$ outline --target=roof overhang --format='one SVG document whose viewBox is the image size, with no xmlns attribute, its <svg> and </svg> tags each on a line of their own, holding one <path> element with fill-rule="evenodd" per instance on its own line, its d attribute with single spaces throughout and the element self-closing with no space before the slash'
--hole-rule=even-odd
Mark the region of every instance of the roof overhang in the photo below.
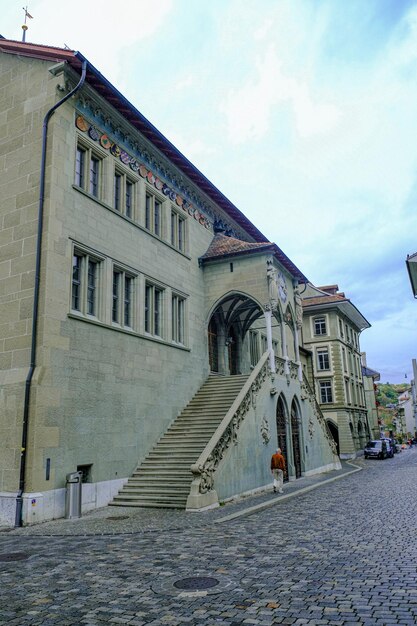
<svg viewBox="0 0 417 626">
<path fill-rule="evenodd" d="M 309 306 L 306 304 L 306 300 L 304 300 L 303 307 L 303 312 L 321 312 L 325 310 L 335 309 L 341 312 L 345 316 L 361 331 L 372 326 L 371 325 L 350 300 L 346 299 L 339 302 L 332 301 L 334 302 L 316 304 Z"/>
<path fill-rule="evenodd" d="M 412 289 L 414 298 L 417 298 L 417 253 L 407 256 L 406 263 L 407 268 Z"/>
</svg>

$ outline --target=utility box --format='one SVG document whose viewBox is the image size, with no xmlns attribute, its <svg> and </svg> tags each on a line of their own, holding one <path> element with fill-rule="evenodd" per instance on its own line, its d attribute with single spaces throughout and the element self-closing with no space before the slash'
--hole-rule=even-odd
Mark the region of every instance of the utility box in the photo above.
<svg viewBox="0 0 417 626">
<path fill-rule="evenodd" d="M 67 474 L 66 479 L 65 509 L 65 519 L 80 518 L 81 516 L 82 494 L 82 472 L 78 471 Z"/>
</svg>

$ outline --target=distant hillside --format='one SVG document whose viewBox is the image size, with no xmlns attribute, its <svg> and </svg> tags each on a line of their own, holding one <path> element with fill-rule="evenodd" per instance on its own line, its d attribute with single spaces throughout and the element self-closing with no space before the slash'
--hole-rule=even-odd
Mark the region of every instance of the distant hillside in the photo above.
<svg viewBox="0 0 417 626">
<path fill-rule="evenodd" d="M 389 404 L 397 404 L 398 399 L 398 395 L 404 392 L 408 388 L 408 384 L 399 384 L 381 383 L 377 385 L 377 399 L 381 407 L 385 407 Z"/>
</svg>

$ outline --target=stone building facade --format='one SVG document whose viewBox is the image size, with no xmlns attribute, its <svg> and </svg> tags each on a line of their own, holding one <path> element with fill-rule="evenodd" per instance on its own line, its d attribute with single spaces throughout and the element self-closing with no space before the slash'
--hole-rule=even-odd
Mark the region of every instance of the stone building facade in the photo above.
<svg viewBox="0 0 417 626">
<path fill-rule="evenodd" d="M 83 510 L 110 504 L 138 466 L 145 465 L 150 455 L 163 459 L 165 477 L 176 450 L 163 457 L 161 439 L 204 386 L 211 372 L 219 381 L 241 375 L 243 384 L 213 432 L 197 414 L 199 446 L 191 467 L 179 467 L 177 475 L 189 474 L 189 495 L 184 506 L 199 510 L 236 496 L 270 487 L 269 459 L 279 443 L 286 451 L 289 479 L 340 467 L 333 440 L 312 391 L 310 353 L 301 347 L 302 308 L 298 291 L 308 280 L 276 244 L 268 242 L 259 230 L 215 187 L 78 52 L 1 39 L 0 48 L 1 119 L 0 160 L 1 227 L 0 242 L 0 520 L 8 524 L 32 523 L 64 515 L 65 475 L 78 469 L 83 475 Z M 151 504 L 161 478 L 142 488 L 152 493 L 135 504 Z M 169 495 L 160 497 L 162 504 L 176 506 Z M 135 485 L 127 495 L 132 499 L 139 489 Z"/>
<path fill-rule="evenodd" d="M 303 325 L 303 345 L 311 350 L 313 354 L 314 373 L 316 394 L 322 411 L 325 416 L 338 447 L 340 458 L 352 458 L 361 453 L 365 444 L 372 432 L 368 421 L 362 373 L 359 337 L 362 330 L 370 327 L 369 323 L 339 288 L 335 285 L 316 287 L 308 283 L 302 294 L 304 318 Z"/>
</svg>

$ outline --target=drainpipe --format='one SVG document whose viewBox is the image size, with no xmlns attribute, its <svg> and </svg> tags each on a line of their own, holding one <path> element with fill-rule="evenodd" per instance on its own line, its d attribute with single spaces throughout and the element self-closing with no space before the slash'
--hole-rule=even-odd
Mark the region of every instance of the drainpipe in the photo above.
<svg viewBox="0 0 417 626">
<path fill-rule="evenodd" d="M 25 384 L 22 436 L 20 464 L 19 490 L 16 499 L 15 527 L 22 527 L 22 521 L 23 495 L 25 487 L 25 478 L 29 416 L 31 383 L 36 365 L 37 329 L 39 306 L 39 295 L 43 220 L 46 165 L 47 133 L 49 120 L 55 111 L 83 86 L 85 80 L 87 68 L 87 61 L 76 52 L 77 57 L 82 59 L 82 73 L 79 81 L 75 88 L 71 91 L 52 107 L 46 114 L 43 122 L 39 201 L 38 216 L 37 247 L 36 251 L 34 297 L 32 320 L 32 333 L 31 342 L 30 365 Z"/>
</svg>

